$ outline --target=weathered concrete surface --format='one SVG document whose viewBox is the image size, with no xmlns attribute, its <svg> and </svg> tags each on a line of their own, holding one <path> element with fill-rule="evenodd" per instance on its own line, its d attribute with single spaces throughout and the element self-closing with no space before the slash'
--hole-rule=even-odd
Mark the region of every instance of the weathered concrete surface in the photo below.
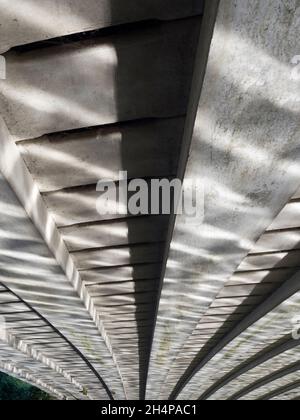
<svg viewBox="0 0 300 420">
<path fill-rule="evenodd" d="M 185 114 L 190 91 L 190 82 L 193 71 L 194 57 L 193 52 L 197 42 L 201 20 L 197 18 L 150 25 L 143 28 L 129 29 L 126 33 L 95 37 L 91 39 L 75 43 L 21 52 L 12 52 L 5 55 L 7 64 L 7 80 L 0 80 L 0 111 L 12 135 L 17 139 L 35 138 L 49 133 L 142 118 L 155 118 L 175 116 Z"/>
<path fill-rule="evenodd" d="M 123 124 L 84 131 L 85 132 L 57 134 L 30 141 L 25 141 L 17 143 L 27 166 L 33 177 L 37 182 L 42 192 L 83 185 L 96 184 L 100 180 L 105 179 L 120 180 L 119 171 L 128 171 L 128 178 L 153 177 L 167 177 L 176 173 L 177 169 L 179 151 L 184 125 L 184 118 L 154 120 Z M 80 207 L 80 200 L 75 205 Z M 95 209 L 94 204 L 90 210 Z M 89 212 L 85 217 L 91 216 Z M 93 190 L 96 194 L 96 186 Z M 66 207 L 70 204 L 66 201 Z"/>
<path fill-rule="evenodd" d="M 50 369 L 42 366 L 42 364 L 32 359 L 27 355 L 0 341 L 0 371 L 9 375 L 15 377 L 41 389 L 50 395 L 61 400 L 63 399 L 74 400 L 78 397 L 78 399 L 84 399 L 81 393 L 79 396 L 70 383 L 62 383 L 61 379 Z"/>
<path fill-rule="evenodd" d="M 299 187 L 300 172 L 299 167 L 299 136 L 300 132 L 299 117 L 300 106 L 299 93 L 300 81 L 293 78 L 291 60 L 298 52 L 300 7 L 296 1 L 260 1 L 247 2 L 237 0 L 221 2 L 209 58 L 208 66 L 193 133 L 192 145 L 187 166 L 186 177 L 200 179 L 205 185 L 205 220 L 189 220 L 183 217 L 177 217 L 161 299 L 151 361 L 147 398 L 167 398 L 199 350 L 195 332 L 207 310 L 252 246 Z M 201 379 L 198 375 L 180 396 L 192 397 L 192 387 L 198 389 Z M 190 336 L 189 347 L 194 350 L 185 357 L 184 346 Z M 207 381 L 203 369 L 200 374 Z"/>
<path fill-rule="evenodd" d="M 126 23 L 152 19 L 167 20 L 202 14 L 203 0 L 197 0 L 158 0 L 85 0 L 84 3 L 80 0 L 13 0 L 0 0 L 0 13 L 1 17 L 0 34 L 0 54 L 15 46 L 35 42 L 79 32 L 88 31 Z"/>
</svg>

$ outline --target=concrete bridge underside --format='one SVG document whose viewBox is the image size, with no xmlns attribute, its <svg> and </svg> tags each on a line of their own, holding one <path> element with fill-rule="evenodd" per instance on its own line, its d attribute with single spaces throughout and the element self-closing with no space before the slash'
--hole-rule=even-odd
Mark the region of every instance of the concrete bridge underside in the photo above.
<svg viewBox="0 0 300 420">
<path fill-rule="evenodd" d="M 299 340 L 292 336 L 294 317 L 300 318 L 300 77 L 294 58 L 299 56 L 300 5 L 298 0 L 209 0 L 0 0 L 0 65 L 7 71 L 0 83 L 0 320 L 5 325 L 0 334 L 0 370 L 40 387 L 59 399 L 185 399 L 253 399 L 298 399 L 300 395 L 300 371 Z M 98 180 L 109 178 L 119 185 L 121 171 L 127 171 L 129 179 L 198 179 L 204 187 L 204 217 L 189 218 L 183 215 L 100 215 L 96 208 Z"/>
</svg>

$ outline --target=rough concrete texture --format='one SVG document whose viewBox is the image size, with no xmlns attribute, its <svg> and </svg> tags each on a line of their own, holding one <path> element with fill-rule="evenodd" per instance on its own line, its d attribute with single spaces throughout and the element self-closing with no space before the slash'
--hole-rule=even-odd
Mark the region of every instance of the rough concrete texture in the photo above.
<svg viewBox="0 0 300 420">
<path fill-rule="evenodd" d="M 152 19 L 168 20 L 202 14 L 203 0 L 164 0 L 163 6 L 161 0 L 84 0 L 44 0 L 40 1 L 34 0 L 0 0 L 0 13 L 2 17 L 0 28 L 0 53 L 5 52 L 12 47 L 80 32 L 94 30 L 111 26 Z"/>
<path fill-rule="evenodd" d="M 238 271 L 242 272 L 247 271 L 251 271 L 268 269 L 283 268 L 295 267 L 300 266 L 300 251 L 292 251 L 273 253 L 269 254 L 255 255 L 256 256 L 249 255 L 243 262 L 239 267 Z"/>
<path fill-rule="evenodd" d="M 293 78 L 291 60 L 298 52 L 300 7 L 297 1 L 259 1 L 247 2 L 235 0 L 231 1 L 221 1 L 213 38 L 204 85 L 197 114 L 187 168 L 186 177 L 198 179 L 205 183 L 205 220 L 191 221 L 183 217 L 177 217 L 161 299 L 151 361 L 148 388 L 148 398 L 168 398 L 179 380 L 179 388 L 185 384 L 183 376 L 199 350 L 196 331 L 204 315 L 237 267 L 256 241 L 299 187 L 300 172 L 299 167 L 299 136 L 300 132 L 299 117 L 300 108 L 299 93 L 300 81 Z M 184 358 L 184 346 L 190 336 L 189 346 L 195 350 Z M 192 397 L 191 393 L 184 391 L 183 397 Z M 197 380 L 191 385 L 197 389 Z"/>
</svg>

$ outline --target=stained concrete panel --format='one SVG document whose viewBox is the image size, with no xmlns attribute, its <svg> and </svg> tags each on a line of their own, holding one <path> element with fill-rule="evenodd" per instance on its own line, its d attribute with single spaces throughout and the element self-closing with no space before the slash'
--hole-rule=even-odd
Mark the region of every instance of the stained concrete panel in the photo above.
<svg viewBox="0 0 300 420">
<path fill-rule="evenodd" d="M 0 111 L 12 135 L 18 140 L 38 137 L 49 133 L 142 118 L 179 116 L 186 112 L 190 89 L 190 83 L 193 72 L 194 56 L 201 20 L 197 18 L 151 25 L 145 29 L 133 29 L 122 33 L 55 47 L 51 47 L 24 52 L 13 52 L 6 54 L 7 80 L 0 80 L 0 92 L 1 96 Z"/>
<path fill-rule="evenodd" d="M 164 20 L 174 19 L 201 14 L 203 7 L 203 1 L 189 0 L 147 0 L 84 0 L 42 0 L 0 0 L 0 54 L 6 51 L 11 47 L 44 40 L 79 32 L 88 31 L 131 22 L 152 19 L 160 19 Z"/>
</svg>

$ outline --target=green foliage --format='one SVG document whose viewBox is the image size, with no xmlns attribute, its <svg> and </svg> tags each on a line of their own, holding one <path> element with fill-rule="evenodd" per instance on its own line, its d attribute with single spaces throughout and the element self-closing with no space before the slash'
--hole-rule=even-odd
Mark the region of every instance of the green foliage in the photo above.
<svg viewBox="0 0 300 420">
<path fill-rule="evenodd" d="M 0 372 L 0 400 L 51 400 L 52 398 L 44 392 L 26 383 L 7 375 Z"/>
</svg>

